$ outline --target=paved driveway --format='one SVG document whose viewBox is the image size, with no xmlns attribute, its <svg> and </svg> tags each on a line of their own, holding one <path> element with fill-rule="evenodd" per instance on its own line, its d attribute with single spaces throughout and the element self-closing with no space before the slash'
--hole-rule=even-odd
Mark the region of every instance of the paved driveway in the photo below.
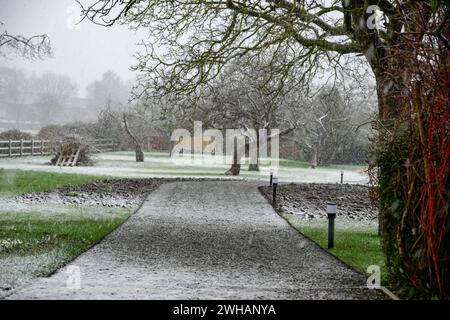
<svg viewBox="0 0 450 320">
<path fill-rule="evenodd" d="M 280 217 L 260 194 L 254 182 L 232 181 L 203 182 L 181 182 L 165 184 L 150 195 L 136 214 L 97 245 L 51 276 L 39 279 L 30 285 L 22 288 L 8 298 L 13 299 L 43 298 L 48 299 L 375 299 L 386 298 L 380 292 L 365 289 L 366 279 L 320 249 L 313 243 L 299 234 Z M 80 288 L 77 289 L 77 270 L 80 270 Z"/>
</svg>

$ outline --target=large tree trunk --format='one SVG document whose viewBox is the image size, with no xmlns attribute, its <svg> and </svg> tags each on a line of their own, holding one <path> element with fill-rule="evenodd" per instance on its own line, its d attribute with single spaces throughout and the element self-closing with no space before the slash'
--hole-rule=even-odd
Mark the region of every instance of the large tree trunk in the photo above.
<svg viewBox="0 0 450 320">
<path fill-rule="evenodd" d="M 240 164 L 232 164 L 232 165 L 229 170 L 228 169 L 225 173 L 225 175 L 239 175 L 240 171 Z"/>
<path fill-rule="evenodd" d="M 376 80 L 377 90 L 379 121 L 385 128 L 389 128 L 393 126 L 396 119 L 398 119 L 399 113 L 399 104 L 397 100 L 399 96 L 398 94 L 398 90 L 395 83 L 390 80 L 388 75 L 385 70 L 380 70 L 375 74 Z"/>
<path fill-rule="evenodd" d="M 250 163 L 248 169 L 248 171 L 259 171 L 259 128 L 256 128 L 256 142 L 257 146 L 256 155 L 256 159 L 253 158 L 251 154 L 250 155 Z"/>
<path fill-rule="evenodd" d="M 397 164 L 408 157 L 407 148 L 402 137 L 406 132 L 399 131 L 400 112 L 403 104 L 401 90 L 402 83 L 396 83 L 392 80 L 401 78 L 394 77 L 391 71 L 406 68 L 405 62 L 397 58 L 395 54 L 389 53 L 389 46 L 379 46 L 373 59 L 368 59 L 370 65 L 375 76 L 378 102 L 378 121 L 374 127 L 377 132 L 377 139 L 373 143 L 373 149 L 376 159 L 377 172 L 375 181 L 378 192 L 378 233 L 382 240 L 382 244 L 386 259 L 386 263 L 389 273 L 404 277 L 405 273 L 398 273 L 398 268 L 402 266 L 396 241 L 396 235 L 399 229 L 402 212 L 402 199 L 401 194 L 388 187 L 396 184 L 396 179 L 402 179 L 396 170 Z"/>
<path fill-rule="evenodd" d="M 239 175 L 240 171 L 240 167 L 241 167 L 240 163 L 238 163 L 238 158 L 240 154 L 240 152 L 238 152 L 237 139 L 236 139 L 234 144 L 233 157 L 233 161 L 231 166 L 230 169 L 225 172 L 225 175 Z"/>
<path fill-rule="evenodd" d="M 144 162 L 144 155 L 143 151 L 139 148 L 136 148 L 135 151 L 135 156 L 136 162 Z"/>
<path fill-rule="evenodd" d="M 318 149 L 315 145 L 315 147 L 313 147 L 310 160 L 310 164 L 312 168 L 316 168 L 318 165 Z"/>
<path fill-rule="evenodd" d="M 238 162 L 238 153 L 236 149 L 237 148 L 235 145 L 235 149 L 233 155 L 233 162 L 230 168 L 230 169 L 225 172 L 226 175 L 239 175 L 241 166 Z"/>
<path fill-rule="evenodd" d="M 131 138 L 135 148 L 135 156 L 136 162 L 144 162 L 144 153 L 143 153 L 141 145 L 139 141 L 136 137 L 131 131 L 129 127 L 126 114 L 124 114 L 123 117 L 123 122 L 127 133 L 130 137 Z"/>
<path fill-rule="evenodd" d="M 400 105 L 397 100 L 402 95 L 399 95 L 400 91 L 398 88 L 399 84 L 397 84 L 392 81 L 391 66 L 393 64 L 400 68 L 405 62 L 396 58 L 395 55 L 389 52 L 389 47 L 381 44 L 377 40 L 373 40 L 372 44 L 366 52 L 366 58 L 375 76 L 377 93 L 379 121 L 383 126 L 391 126 L 394 124 L 394 120 L 398 118 Z"/>
</svg>

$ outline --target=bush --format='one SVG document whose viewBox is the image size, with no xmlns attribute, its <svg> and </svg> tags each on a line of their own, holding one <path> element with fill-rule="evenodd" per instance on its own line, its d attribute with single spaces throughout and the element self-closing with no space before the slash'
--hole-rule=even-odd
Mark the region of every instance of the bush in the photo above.
<svg viewBox="0 0 450 320">
<path fill-rule="evenodd" d="M 20 139 L 26 140 L 30 140 L 32 139 L 32 135 L 26 132 L 21 131 L 16 129 L 11 129 L 13 130 L 8 130 L 0 133 L 0 140 L 22 140 Z"/>
<path fill-rule="evenodd" d="M 341 150 L 338 152 L 333 161 L 333 163 L 338 164 L 356 164 L 360 165 L 368 163 L 368 147 L 367 143 L 361 142 L 354 139 L 348 139 L 342 146 Z"/>
<path fill-rule="evenodd" d="M 76 136 L 80 137 L 84 139 L 94 139 L 95 125 L 90 123 L 75 122 L 70 124 L 60 125 L 48 125 L 42 128 L 39 132 L 37 136 L 40 139 L 55 141 L 63 140 L 66 137 L 71 137 Z"/>
<path fill-rule="evenodd" d="M 450 298 L 450 111 L 449 104 L 450 80 L 448 76 L 450 71 L 450 58 L 447 48 L 436 40 L 422 41 L 430 33 L 443 22 L 433 19 L 445 15 L 443 10 L 432 19 L 424 19 L 426 9 L 417 2 L 405 2 L 403 12 L 418 12 L 413 17 L 406 15 L 402 17 L 413 30 L 402 33 L 402 45 L 390 48 L 387 54 L 397 59 L 386 59 L 389 67 L 389 94 L 384 94 L 385 107 L 389 108 L 379 123 L 378 136 L 373 146 L 378 168 L 378 183 L 380 210 L 380 229 L 391 280 L 400 293 L 407 297 L 430 299 L 440 298 L 444 300 Z M 443 27 L 447 32 L 446 36 L 450 35 L 449 28 Z"/>
<path fill-rule="evenodd" d="M 48 125 L 42 128 L 41 128 L 37 135 L 38 138 L 41 139 L 46 140 L 50 140 L 55 141 L 53 140 L 58 140 L 61 138 L 62 130 L 62 126 L 58 125 Z"/>
</svg>

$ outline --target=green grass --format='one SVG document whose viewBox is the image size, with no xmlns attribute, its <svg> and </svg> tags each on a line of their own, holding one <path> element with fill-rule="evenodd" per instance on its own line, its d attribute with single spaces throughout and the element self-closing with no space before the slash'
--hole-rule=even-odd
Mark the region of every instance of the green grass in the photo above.
<svg viewBox="0 0 450 320">
<path fill-rule="evenodd" d="M 344 219 L 335 221 L 335 239 L 334 248 L 327 250 L 332 254 L 361 272 L 366 273 L 368 265 L 378 265 L 381 270 L 381 279 L 383 284 L 386 284 L 387 276 L 384 259 L 379 236 L 378 235 L 378 227 L 376 223 L 361 221 L 357 222 L 350 219 Z M 328 221 L 324 219 L 318 219 L 308 220 L 299 218 L 291 214 L 281 214 L 293 227 L 325 249 L 327 248 L 328 234 Z"/>
<path fill-rule="evenodd" d="M 124 209 L 108 208 L 108 215 L 102 215 L 103 208 L 91 207 L 87 210 L 85 206 L 83 214 L 44 214 L 37 212 L 24 214 L 19 212 L 0 212 L 0 240 L 13 239 L 18 239 L 23 243 L 14 248 L 13 253 L 20 255 L 27 255 L 37 253 L 58 247 L 63 247 L 80 252 L 95 243 L 129 216 L 130 210 Z M 12 253 L 9 249 L 4 248 L 0 253 L 0 257 L 5 254 Z M 81 208 L 73 207 L 76 213 Z"/>
<path fill-rule="evenodd" d="M 53 174 L 73 174 L 77 173 L 81 176 L 102 176 L 127 178 L 176 177 L 198 176 L 205 177 L 225 177 L 224 173 L 230 168 L 230 164 L 212 164 L 208 162 L 204 163 L 188 163 L 181 165 L 173 162 L 168 153 L 145 152 L 145 162 L 137 163 L 133 152 L 123 151 L 94 154 L 95 165 L 91 167 L 64 167 L 60 168 L 48 165 L 50 157 L 40 157 L 4 158 L 0 159 L 0 166 L 9 170 L 13 169 L 46 172 Z M 361 173 L 361 166 L 334 166 L 311 168 L 307 162 L 297 160 L 279 159 L 279 170 L 277 174 L 280 181 L 289 182 L 321 182 L 334 183 L 340 181 L 340 171 L 344 170 L 344 182 L 367 183 L 367 176 Z M 267 181 L 270 168 L 276 164 L 263 157 L 260 161 L 260 172 L 248 171 L 248 165 L 242 165 L 240 176 L 235 178 L 262 179 Z M 7 176 L 7 182 L 10 183 L 11 178 Z M 0 185 L 0 197 L 2 191 Z"/>
<path fill-rule="evenodd" d="M 152 157 L 169 158 L 171 155 L 169 151 L 160 151 L 162 152 L 154 151 L 149 151 L 151 152 L 146 151 L 145 153 L 144 151 L 144 157 Z M 134 152 L 126 151 L 115 151 L 113 152 L 105 152 L 105 154 L 116 155 L 124 155 L 129 156 L 127 155 L 133 154 L 134 156 Z"/>
<path fill-rule="evenodd" d="M 309 168 L 310 166 L 310 165 L 307 161 L 293 160 L 284 159 L 280 159 L 279 162 L 280 167 L 295 168 Z"/>
<path fill-rule="evenodd" d="M 49 274 L 86 250 L 119 225 L 131 214 L 132 209 L 94 207 L 88 206 L 60 206 L 61 213 L 58 213 L 58 208 L 52 208 L 52 214 L 45 210 L 33 212 L 7 211 L 0 211 L 0 267 L 2 271 L 0 275 L 0 288 L 11 288 L 35 277 Z"/>
<path fill-rule="evenodd" d="M 99 176 L 0 169 L 0 204 L 4 200 L 4 205 L 0 208 L 0 299 L 5 293 L 2 289 L 12 288 L 30 281 L 35 277 L 48 275 L 88 249 L 125 220 L 132 213 L 132 209 L 79 205 L 66 205 L 22 204 L 16 207 L 9 197 L 23 193 L 43 191 L 69 185 L 78 185 L 104 178 Z"/>
<path fill-rule="evenodd" d="M 325 168 L 341 170 L 349 170 L 366 171 L 367 169 L 367 165 L 348 164 L 332 164 L 328 166 L 323 167 Z"/>
<path fill-rule="evenodd" d="M 33 171 L 11 170 L 0 169 L 0 196 L 12 196 L 25 193 L 51 190 L 52 189 L 68 185 L 78 185 L 90 182 L 99 179 L 106 178 L 102 176 L 96 176 L 77 174 L 57 173 L 53 173 Z"/>
</svg>

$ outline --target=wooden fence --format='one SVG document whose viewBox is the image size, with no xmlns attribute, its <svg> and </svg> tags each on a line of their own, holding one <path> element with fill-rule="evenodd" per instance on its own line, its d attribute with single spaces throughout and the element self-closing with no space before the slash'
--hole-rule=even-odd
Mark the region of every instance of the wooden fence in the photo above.
<svg viewBox="0 0 450 320">
<path fill-rule="evenodd" d="M 6 140 L 0 141 L 0 157 L 11 157 L 34 156 L 39 156 L 50 155 L 54 153 L 61 141 L 43 140 L 25 140 Z M 93 152 L 111 152 L 116 151 L 117 144 L 115 140 L 111 139 L 97 139 L 86 142 L 93 147 Z"/>
</svg>

